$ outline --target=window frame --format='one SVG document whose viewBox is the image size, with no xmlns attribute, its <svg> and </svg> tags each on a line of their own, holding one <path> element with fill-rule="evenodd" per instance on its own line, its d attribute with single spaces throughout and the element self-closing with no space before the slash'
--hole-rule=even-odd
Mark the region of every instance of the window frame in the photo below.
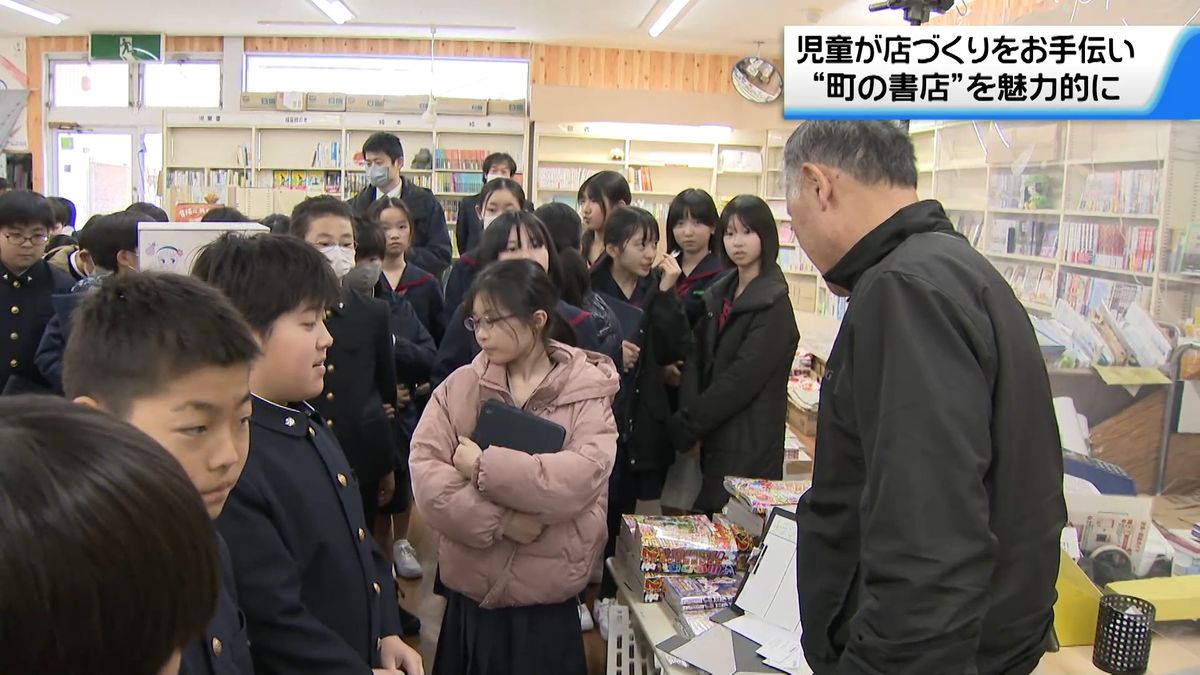
<svg viewBox="0 0 1200 675">
<path fill-rule="evenodd" d="M 185 109 L 221 110 L 224 105 L 224 86 L 225 69 L 222 55 L 213 53 L 202 56 L 181 55 L 167 55 L 159 62 L 132 62 L 124 64 L 127 69 L 127 103 L 123 106 L 99 106 L 95 105 L 75 106 L 64 106 L 57 103 L 55 75 L 56 66 L 60 64 L 106 64 L 119 62 L 93 62 L 85 55 L 63 54 L 49 56 L 47 60 L 47 108 L 54 110 L 154 110 L 159 111 Z M 217 105 L 213 107 L 198 108 L 194 106 L 146 106 L 145 67 L 153 64 L 172 64 L 176 65 L 199 64 L 215 65 L 219 68 L 217 99 Z"/>
</svg>

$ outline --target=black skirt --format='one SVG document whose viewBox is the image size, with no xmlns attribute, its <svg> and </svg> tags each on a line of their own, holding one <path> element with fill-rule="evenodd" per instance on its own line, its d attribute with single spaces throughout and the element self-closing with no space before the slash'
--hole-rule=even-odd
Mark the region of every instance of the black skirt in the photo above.
<svg viewBox="0 0 1200 675">
<path fill-rule="evenodd" d="M 463 595 L 446 587 L 447 604 L 440 633 L 432 675 L 586 675 L 587 668 L 576 598 L 558 604 L 488 610 Z"/>
</svg>

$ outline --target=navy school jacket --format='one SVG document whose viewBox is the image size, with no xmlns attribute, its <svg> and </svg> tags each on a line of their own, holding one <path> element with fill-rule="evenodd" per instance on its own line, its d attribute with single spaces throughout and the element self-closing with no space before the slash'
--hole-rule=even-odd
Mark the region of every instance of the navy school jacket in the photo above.
<svg viewBox="0 0 1200 675">
<path fill-rule="evenodd" d="M 704 294 L 725 269 L 718 255 L 710 252 L 693 270 L 691 274 L 679 278 L 676 283 L 675 290 L 678 297 L 682 302 L 691 326 L 695 327 L 705 312 Z"/>
<path fill-rule="evenodd" d="M 47 393 L 52 387 L 36 366 L 35 357 L 47 325 L 54 315 L 52 296 L 69 292 L 74 282 L 70 275 L 40 260 L 19 276 L 0 264 L 0 332 L 4 336 L 0 341 L 0 392 L 8 394 Z"/>
<path fill-rule="evenodd" d="M 451 262 L 452 245 L 443 207 L 431 191 L 415 184 L 406 177 L 402 177 L 401 197 L 412 214 L 413 244 L 407 254 L 406 259 L 439 276 Z M 368 185 L 349 201 L 357 215 L 362 216 L 379 197 L 376 187 Z"/>
<path fill-rule="evenodd" d="M 393 341 L 397 381 L 412 386 L 430 381 L 429 376 L 437 351 L 437 345 L 418 317 L 413 307 L 405 297 L 390 290 L 386 283 L 376 286 L 377 298 L 386 301 L 390 307 L 390 319 Z"/>
<path fill-rule="evenodd" d="M 389 290 L 403 297 L 409 302 L 420 321 L 436 343 L 440 343 L 445 331 L 446 314 L 442 289 L 438 277 L 413 264 L 407 264 L 398 284 Z M 385 275 L 381 274 L 379 283 L 385 288 L 390 284 Z M 376 297 L 382 297 L 381 289 L 377 289 Z"/>
<path fill-rule="evenodd" d="M 431 378 L 431 384 L 435 389 L 452 373 L 459 368 L 470 363 L 480 350 L 472 334 L 465 328 L 464 321 L 468 314 L 461 302 L 447 325 L 447 332 L 438 351 Z M 579 348 L 605 354 L 597 340 L 599 329 L 593 316 L 588 312 L 561 301 L 557 305 L 558 314 L 575 330 Z"/>
<path fill-rule="evenodd" d="M 444 311 L 446 316 L 445 324 L 449 328 L 451 321 L 450 317 L 453 316 L 463 301 L 467 291 L 479 271 L 478 254 L 477 249 L 471 249 L 461 255 L 459 259 L 451 266 L 449 275 L 446 282 Z"/>
<path fill-rule="evenodd" d="M 368 675 L 379 663 L 379 640 L 399 633 L 399 615 L 391 568 L 375 544 L 364 518 L 358 484 L 342 450 L 322 419 L 307 403 L 291 408 L 254 397 L 251 421 L 250 453 L 242 475 L 215 525 L 229 546 L 239 600 L 246 620 L 255 671 L 260 675 L 311 673 L 315 675 Z"/>
<path fill-rule="evenodd" d="M 34 359 L 39 372 L 56 394 L 63 394 L 62 373 L 65 349 L 70 336 L 71 318 L 75 310 L 81 302 L 86 293 L 79 293 L 57 294 L 52 297 L 54 315 L 47 324 Z"/>
<path fill-rule="evenodd" d="M 216 612 L 202 637 L 185 646 L 182 651 L 180 675 L 253 675 L 254 671 L 244 617 L 239 608 L 232 561 L 226 543 L 219 533 L 214 532 L 221 571 L 221 584 Z"/>
</svg>

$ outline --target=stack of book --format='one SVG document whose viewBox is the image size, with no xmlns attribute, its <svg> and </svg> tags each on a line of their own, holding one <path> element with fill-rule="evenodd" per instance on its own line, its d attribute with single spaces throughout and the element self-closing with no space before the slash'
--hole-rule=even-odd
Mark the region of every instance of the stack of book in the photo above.
<svg viewBox="0 0 1200 675">
<path fill-rule="evenodd" d="M 755 537 L 762 536 L 770 511 L 775 508 L 783 508 L 793 512 L 803 494 L 811 485 L 811 481 L 780 481 L 731 477 L 727 477 L 724 482 L 725 489 L 732 497 L 725 507 L 725 516 L 732 522 L 753 533 Z"/>
<path fill-rule="evenodd" d="M 714 521 L 702 515 L 684 516 L 658 516 L 628 515 L 623 518 L 624 527 L 619 535 L 614 563 L 621 567 L 634 586 L 635 593 L 640 590 L 644 602 L 657 602 L 664 598 L 668 578 L 681 576 L 727 578 L 745 571 L 753 544 L 751 533 L 719 516 Z"/>
</svg>

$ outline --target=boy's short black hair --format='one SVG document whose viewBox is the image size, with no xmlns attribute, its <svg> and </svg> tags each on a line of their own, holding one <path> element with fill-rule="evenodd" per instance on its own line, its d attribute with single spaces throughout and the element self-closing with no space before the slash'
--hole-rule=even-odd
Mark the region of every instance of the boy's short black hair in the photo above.
<svg viewBox="0 0 1200 675">
<path fill-rule="evenodd" d="M 515 160 L 509 153 L 493 153 L 487 156 L 482 165 L 482 174 L 486 177 L 495 164 L 506 164 L 509 170 L 509 175 L 513 176 L 517 174 L 517 165 Z"/>
<path fill-rule="evenodd" d="M 73 317 L 72 330 L 64 358 L 63 386 L 67 397 L 89 396 L 118 417 L 126 417 L 134 401 L 164 391 L 173 381 L 206 367 L 249 366 L 259 354 L 257 343 L 241 315 L 221 292 L 197 279 L 177 274 L 151 272 L 114 276 L 86 297 Z"/>
<path fill-rule="evenodd" d="M 138 214 L 147 217 L 151 220 L 157 222 L 169 222 L 170 219 L 167 213 L 161 208 L 153 204 L 146 202 L 136 202 L 127 207 L 126 212 Z M 145 217 L 140 220 L 145 221 Z"/>
<path fill-rule="evenodd" d="M 290 218 L 290 234 L 301 239 L 306 237 L 310 226 L 313 220 L 326 216 L 335 216 L 344 218 L 353 224 L 355 219 L 353 211 L 348 203 L 330 195 L 319 195 L 321 196 L 310 197 L 301 202 L 294 208 Z"/>
<path fill-rule="evenodd" d="M 86 249 L 91 255 L 94 264 L 110 272 L 116 272 L 118 265 L 118 252 L 123 251 L 138 251 L 138 224 L 145 220 L 139 213 L 125 211 L 102 216 L 84 228 L 82 232 L 91 232 L 86 239 L 90 244 Z"/>
<path fill-rule="evenodd" d="M 258 222 L 268 228 L 272 234 L 280 234 L 285 235 L 290 233 L 290 219 L 289 215 L 276 213 L 265 217 Z"/>
<path fill-rule="evenodd" d="M 47 198 L 50 203 L 55 215 L 55 223 L 60 223 L 65 227 L 74 228 L 76 220 L 77 211 L 74 204 L 71 200 L 61 197 L 53 196 Z"/>
<path fill-rule="evenodd" d="M 39 225 L 49 230 L 54 227 L 55 222 L 53 209 L 48 201 L 40 193 L 24 190 L 16 190 L 0 194 L 0 228 L 11 227 L 21 227 Z"/>
<path fill-rule="evenodd" d="M 386 238 L 381 226 L 367 219 L 356 219 L 355 227 L 356 249 L 356 260 L 361 260 L 373 257 L 386 258 Z"/>
<path fill-rule="evenodd" d="M 178 649 L 201 636 L 215 611 L 220 578 L 213 527 L 201 498 L 178 462 L 144 433 L 101 412 L 57 397 L 17 396 L 0 399 L 0 520 L 5 526 L 0 555 L 0 633 L 5 639 L 0 654 L 0 673 L 78 673 L 156 675 Z"/>
<path fill-rule="evenodd" d="M 403 147 L 399 138 L 393 134 L 386 132 L 376 132 L 369 137 L 364 143 L 363 150 L 364 155 L 369 152 L 374 153 L 381 153 L 387 155 L 393 163 L 405 156 Z"/>
<path fill-rule="evenodd" d="M 202 216 L 201 222 L 234 223 L 240 223 L 253 222 L 247 216 L 235 208 L 229 207 L 219 207 L 209 211 Z"/>
<path fill-rule="evenodd" d="M 339 283 L 325 257 L 313 247 L 301 240 L 291 236 L 264 234 L 248 237 L 235 233 L 225 233 L 203 249 L 193 265 L 192 275 L 222 290 L 254 331 L 261 335 L 268 335 L 273 324 L 283 314 L 300 309 L 333 307 L 339 299 Z"/>
</svg>

